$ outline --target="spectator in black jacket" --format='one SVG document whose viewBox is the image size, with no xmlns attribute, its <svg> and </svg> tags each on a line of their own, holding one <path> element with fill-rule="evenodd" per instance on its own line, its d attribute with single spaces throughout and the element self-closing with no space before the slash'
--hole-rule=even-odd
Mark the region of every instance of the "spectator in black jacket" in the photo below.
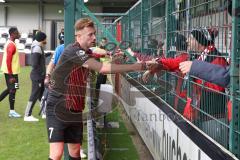
<svg viewBox="0 0 240 160">
<path fill-rule="evenodd" d="M 60 44 L 64 44 L 64 28 L 62 28 L 60 33 L 58 35 L 59 42 Z"/>
<path fill-rule="evenodd" d="M 31 54 L 32 66 L 32 70 L 30 74 L 30 77 L 32 81 L 32 88 L 30 97 L 26 107 L 24 121 L 35 122 L 33 121 L 38 121 L 38 119 L 32 116 L 32 111 L 35 104 L 38 99 L 40 100 L 42 96 L 44 89 L 44 80 L 46 72 L 45 63 L 45 56 L 43 48 L 45 46 L 46 42 L 46 34 L 43 32 L 40 31 L 36 33 L 35 39 L 31 47 Z"/>
</svg>

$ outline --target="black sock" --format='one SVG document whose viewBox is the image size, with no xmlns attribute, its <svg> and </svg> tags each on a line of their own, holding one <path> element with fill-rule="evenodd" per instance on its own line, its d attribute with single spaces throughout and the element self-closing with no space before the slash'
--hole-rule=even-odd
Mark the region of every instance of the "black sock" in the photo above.
<svg viewBox="0 0 240 160">
<path fill-rule="evenodd" d="M 48 158 L 48 160 L 52 160 L 54 159 Z"/>
</svg>

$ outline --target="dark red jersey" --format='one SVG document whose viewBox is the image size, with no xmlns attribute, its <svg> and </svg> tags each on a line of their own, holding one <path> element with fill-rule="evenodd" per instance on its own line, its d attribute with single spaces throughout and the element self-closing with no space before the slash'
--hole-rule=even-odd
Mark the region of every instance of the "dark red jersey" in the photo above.
<svg viewBox="0 0 240 160">
<path fill-rule="evenodd" d="M 62 54 L 58 64 L 57 64 L 56 68 L 53 73 L 51 79 L 51 86 L 50 96 L 50 100 L 47 101 L 55 101 L 54 97 L 59 99 L 60 102 L 61 100 L 61 105 L 57 106 L 58 107 L 64 107 L 69 110 L 81 112 L 84 108 L 85 100 L 86 86 L 88 74 L 88 69 L 87 69 L 81 66 L 91 57 L 91 50 L 85 51 L 80 47 L 79 43 L 75 43 L 67 46 Z"/>
</svg>

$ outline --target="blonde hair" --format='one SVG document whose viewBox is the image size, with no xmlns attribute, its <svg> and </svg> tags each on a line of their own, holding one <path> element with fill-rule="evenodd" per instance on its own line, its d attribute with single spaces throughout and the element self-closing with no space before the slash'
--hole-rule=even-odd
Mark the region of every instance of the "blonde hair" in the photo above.
<svg viewBox="0 0 240 160">
<path fill-rule="evenodd" d="M 77 20 L 75 24 L 75 28 L 74 26 L 75 30 L 75 32 L 77 32 L 85 28 L 86 27 L 94 27 L 94 23 L 91 19 L 87 18 L 82 18 L 78 20 Z"/>
</svg>

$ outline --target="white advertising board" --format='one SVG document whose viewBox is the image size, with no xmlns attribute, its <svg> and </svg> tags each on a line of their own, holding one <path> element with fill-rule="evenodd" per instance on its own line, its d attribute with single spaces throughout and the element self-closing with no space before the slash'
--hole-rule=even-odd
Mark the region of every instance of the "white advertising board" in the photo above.
<svg viewBox="0 0 240 160">
<path fill-rule="evenodd" d="M 189 137 L 181 130 L 176 123 L 175 115 L 166 113 L 161 109 L 161 106 L 158 106 L 149 99 L 142 94 L 139 90 L 132 85 L 125 79 L 121 77 L 121 101 L 127 113 L 152 155 L 154 159 L 159 160 L 207 160 L 216 159 L 217 155 L 219 158 L 219 154 L 217 153 L 216 154 L 215 158 L 213 158 L 215 153 L 205 153 L 208 146 L 200 147 Z M 226 154 L 229 159 L 236 159 L 227 154 L 223 150 L 219 149 L 220 150 L 215 152 L 222 152 L 224 156 L 219 159 L 225 159 L 224 157 Z M 189 132 L 195 132 L 203 138 L 209 143 L 208 139 L 195 130 L 190 128 Z M 181 117 L 177 123 L 181 123 L 181 121 L 187 122 Z M 214 149 L 216 148 L 215 144 L 213 143 Z M 194 138 L 195 142 L 198 137 Z"/>
</svg>

